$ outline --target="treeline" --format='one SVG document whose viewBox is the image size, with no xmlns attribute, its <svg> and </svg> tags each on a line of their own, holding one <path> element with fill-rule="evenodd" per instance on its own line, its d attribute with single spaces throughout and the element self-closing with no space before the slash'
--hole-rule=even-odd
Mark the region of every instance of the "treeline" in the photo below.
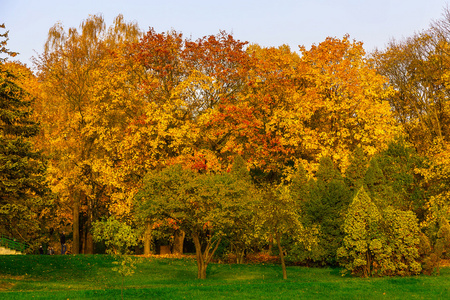
<svg viewBox="0 0 450 300">
<path fill-rule="evenodd" d="M 246 252 L 267 250 L 276 244 L 283 267 L 286 261 L 310 265 L 342 265 L 355 275 L 403 275 L 437 271 L 450 243 L 449 206 L 450 153 L 448 143 L 450 115 L 449 94 L 449 14 L 446 10 L 442 20 L 436 21 L 426 30 L 402 41 L 392 41 L 385 49 L 367 55 L 361 42 L 352 41 L 349 36 L 329 38 L 308 50 L 302 46 L 297 53 L 286 46 L 264 47 L 237 40 L 225 32 L 192 40 L 175 31 L 160 33 L 151 28 L 144 34 L 135 23 L 128 23 L 119 15 L 108 29 L 100 15 L 90 16 L 77 28 L 64 29 L 60 23 L 50 29 L 44 52 L 35 59 L 35 74 L 23 65 L 5 60 L 1 62 L 0 151 L 0 232 L 36 245 L 56 241 L 58 231 L 71 232 L 71 253 L 95 253 L 95 240 L 114 253 L 124 253 L 139 243 L 148 254 L 155 240 L 171 242 L 178 253 L 186 236 L 195 246 L 200 278 L 205 278 L 207 265 L 217 251 L 234 253 L 238 262 L 244 261 Z"/>
</svg>

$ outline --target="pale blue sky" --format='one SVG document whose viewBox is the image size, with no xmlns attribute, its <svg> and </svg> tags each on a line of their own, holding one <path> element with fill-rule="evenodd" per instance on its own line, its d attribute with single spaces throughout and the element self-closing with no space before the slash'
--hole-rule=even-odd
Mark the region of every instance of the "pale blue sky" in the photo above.
<svg viewBox="0 0 450 300">
<path fill-rule="evenodd" d="M 328 36 L 341 38 L 348 33 L 351 38 L 364 42 L 366 51 L 370 51 L 377 47 L 382 49 L 391 38 L 401 39 L 427 28 L 432 20 L 440 19 L 448 0 L 343 0 L 339 1 L 327 0 L 271 0 L 231 0 L 225 1 L 203 0 L 86 0 L 0 0 L 0 24 L 5 23 L 9 32 L 10 38 L 8 46 L 10 50 L 20 52 L 18 59 L 30 65 L 30 57 L 42 52 L 49 28 L 59 21 L 67 28 L 76 27 L 91 14 L 102 13 L 109 26 L 114 18 L 121 13 L 127 21 L 136 21 L 142 30 L 147 31 L 149 27 L 154 27 L 157 33 L 173 29 L 195 39 L 206 35 L 215 34 L 222 30 L 232 33 L 235 38 L 264 46 L 278 46 L 286 43 L 294 50 L 298 50 L 298 45 L 310 46 L 321 42 Z"/>
</svg>

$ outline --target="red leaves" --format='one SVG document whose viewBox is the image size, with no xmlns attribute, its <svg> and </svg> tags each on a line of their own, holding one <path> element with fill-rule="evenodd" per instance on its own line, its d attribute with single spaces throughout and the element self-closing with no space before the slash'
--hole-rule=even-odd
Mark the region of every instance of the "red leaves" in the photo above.
<svg viewBox="0 0 450 300">
<path fill-rule="evenodd" d="M 208 170 L 207 169 L 207 167 L 206 160 L 201 158 L 195 158 L 195 159 L 192 163 L 190 167 L 191 169 L 196 171 L 200 173 L 200 172 Z"/>
<path fill-rule="evenodd" d="M 230 35 L 223 32 L 193 41 L 174 31 L 160 34 L 150 29 L 139 44 L 135 44 L 136 57 L 150 76 L 145 85 L 146 97 L 151 101 L 174 109 L 174 123 L 166 128 L 182 128 L 185 123 L 199 135 L 190 135 L 188 140 L 183 143 L 187 150 L 181 159 L 188 168 L 201 172 L 208 172 L 211 164 L 209 158 L 198 156 L 198 152 L 215 157 L 224 166 L 218 167 L 225 170 L 230 158 L 238 154 L 246 156 L 254 166 L 263 166 L 267 170 L 281 170 L 287 161 L 305 157 L 312 161 L 324 153 L 331 153 L 345 162 L 346 156 L 359 141 L 354 141 L 348 137 L 362 135 L 352 134 L 355 126 L 360 124 L 354 120 L 356 106 L 373 106 L 370 101 L 377 100 L 368 97 L 367 92 L 384 93 L 380 81 L 370 70 L 363 57 L 364 53 L 361 43 L 351 42 L 347 36 L 342 39 L 330 38 L 307 51 L 301 47 L 301 57 L 286 46 L 275 48 L 264 48 L 254 45 L 245 48 L 247 43 L 236 40 Z M 136 120 L 137 125 L 143 125 L 140 120 Z"/>
</svg>

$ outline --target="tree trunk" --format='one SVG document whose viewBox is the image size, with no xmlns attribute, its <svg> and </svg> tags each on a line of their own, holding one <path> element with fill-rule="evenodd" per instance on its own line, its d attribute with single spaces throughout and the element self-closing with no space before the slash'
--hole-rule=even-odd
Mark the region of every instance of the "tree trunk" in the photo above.
<svg viewBox="0 0 450 300">
<path fill-rule="evenodd" d="M 198 271 L 198 279 L 206 279 L 206 274 L 207 264 L 202 253 L 201 245 L 198 234 L 195 231 L 192 235 L 196 251 L 196 256 Z"/>
<path fill-rule="evenodd" d="M 93 237 L 91 233 L 92 227 L 92 225 L 94 221 L 94 214 L 93 216 L 95 204 L 94 206 L 94 200 L 90 197 L 86 197 L 87 203 L 87 210 L 88 210 L 86 214 L 87 216 L 86 224 L 85 229 L 86 227 L 85 236 L 85 245 L 86 245 L 84 254 L 94 254 L 94 244 Z"/>
<path fill-rule="evenodd" d="M 211 237 L 207 239 L 204 252 L 202 252 L 202 246 L 199 237 L 198 233 L 194 231 L 192 234 L 193 239 L 196 250 L 196 254 L 198 270 L 198 279 L 206 279 L 206 273 L 207 267 L 215 253 L 221 241 L 221 238 L 216 238 L 215 240 Z"/>
<path fill-rule="evenodd" d="M 235 250 L 236 256 L 236 264 L 243 264 L 244 262 L 245 252 L 245 248 L 243 247 L 236 247 L 236 252 Z"/>
<path fill-rule="evenodd" d="M 366 255 L 366 267 L 364 269 L 364 276 L 366 277 L 370 277 L 372 272 L 372 257 L 370 253 L 370 250 L 367 250 Z"/>
<path fill-rule="evenodd" d="M 85 226 L 83 232 L 83 233 L 82 254 L 93 254 L 93 250 L 94 246 L 92 234 L 90 232 L 90 228 L 89 224 L 85 224 Z"/>
<path fill-rule="evenodd" d="M 175 231 L 174 238 L 174 242 L 173 249 L 172 253 L 177 254 L 183 254 L 183 248 L 185 236 L 185 232 L 179 229 Z"/>
<path fill-rule="evenodd" d="M 203 264 L 199 266 L 198 267 L 198 278 L 201 279 L 206 279 L 206 275 L 207 265 L 204 261 Z"/>
<path fill-rule="evenodd" d="M 283 279 L 287 279 L 286 265 L 285 264 L 284 255 L 283 250 L 281 244 L 281 234 L 277 232 L 276 235 L 277 245 L 278 243 L 279 254 L 281 262 L 283 273 Z"/>
<path fill-rule="evenodd" d="M 273 239 L 272 235 L 270 233 L 269 238 L 269 242 L 268 255 L 272 255 Z"/>
<path fill-rule="evenodd" d="M 86 250 L 85 254 L 94 254 L 94 246 L 93 237 L 91 233 L 89 228 L 87 228 L 86 237 Z"/>
<path fill-rule="evenodd" d="M 73 196 L 73 238 L 72 253 L 75 254 L 79 254 L 80 250 L 79 222 L 79 204 L 80 200 L 78 191 Z"/>
<path fill-rule="evenodd" d="M 82 242 L 81 240 L 82 244 L 81 251 L 82 254 L 86 254 L 86 247 L 87 233 L 86 226 L 84 226 L 82 232 Z M 86 225 L 85 221 L 84 224 L 85 225 Z"/>
<path fill-rule="evenodd" d="M 146 221 L 146 227 L 144 237 L 144 255 L 150 255 L 151 253 L 151 243 L 152 233 L 151 228 L 152 230 L 152 225 L 150 221 Z"/>
</svg>

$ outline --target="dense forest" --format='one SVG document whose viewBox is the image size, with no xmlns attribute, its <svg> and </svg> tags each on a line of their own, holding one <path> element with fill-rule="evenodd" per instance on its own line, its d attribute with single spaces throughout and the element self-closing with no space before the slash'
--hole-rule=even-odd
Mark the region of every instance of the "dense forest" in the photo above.
<svg viewBox="0 0 450 300">
<path fill-rule="evenodd" d="M 187 246 L 196 254 L 199 278 L 205 278 L 207 265 L 215 257 L 229 256 L 242 264 L 249 253 L 267 252 L 279 255 L 286 279 L 285 263 L 313 266 L 341 266 L 350 273 L 361 276 L 404 275 L 439 272 L 440 263 L 450 252 L 450 12 L 446 9 L 442 17 L 421 32 L 401 40 L 391 40 L 383 50 L 366 53 L 362 43 L 345 36 L 341 38 L 330 37 L 310 48 L 266 47 L 238 40 L 224 31 L 192 41 L 175 30 L 159 33 L 152 28 L 143 33 L 136 23 L 127 23 L 120 14 L 108 28 L 101 15 L 90 16 L 77 28 L 66 29 L 59 23 L 50 28 L 44 51 L 35 58 L 33 69 L 11 59 L 0 60 L 0 233 L 28 243 L 32 252 L 41 244 L 58 246 L 60 232 L 69 233 L 69 252 L 74 253 L 154 253 L 160 245 L 170 245 L 172 253 L 183 253 Z M 15 56 L 7 47 L 8 32 L 4 24 L 0 52 Z"/>
</svg>

